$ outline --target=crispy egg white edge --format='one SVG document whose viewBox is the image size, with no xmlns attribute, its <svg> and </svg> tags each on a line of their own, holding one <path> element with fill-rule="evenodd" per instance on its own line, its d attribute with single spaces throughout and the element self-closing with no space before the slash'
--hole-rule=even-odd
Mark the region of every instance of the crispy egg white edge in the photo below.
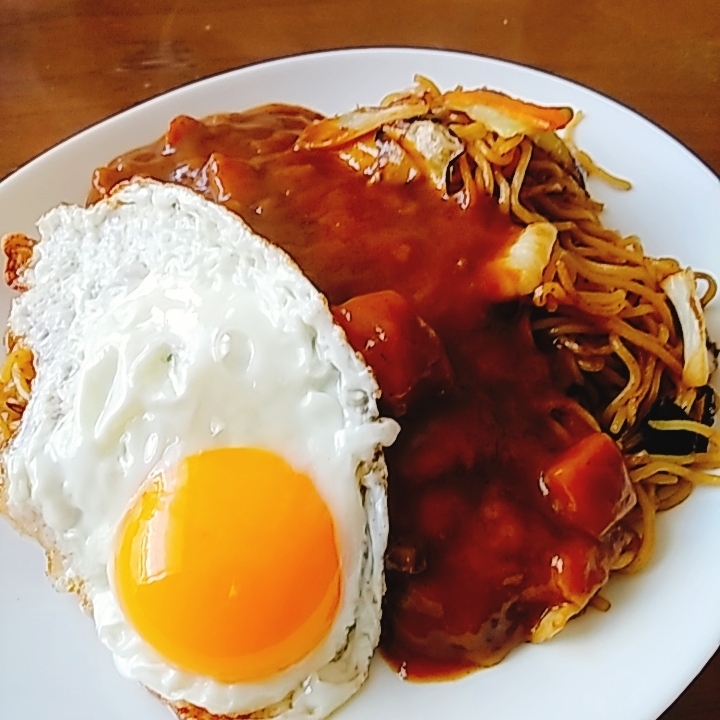
<svg viewBox="0 0 720 720">
<path fill-rule="evenodd" d="M 52 264 L 49 274 L 59 278 L 77 272 L 78 257 L 66 252 L 55 258 L 48 244 L 62 227 L 81 238 L 99 223 L 116 223 L 119 208 L 128 205 L 147 211 L 146 222 L 152 224 L 155 213 L 179 213 L 176 219 L 203 228 L 206 222 L 218 228 L 223 239 L 267 268 L 269 262 L 278 282 L 292 280 L 303 320 L 317 331 L 319 349 L 340 373 L 340 387 L 345 426 L 337 442 L 356 459 L 356 478 L 363 491 L 366 522 L 360 585 L 355 605 L 354 622 L 347 623 L 344 644 L 333 649 L 330 662 L 302 678 L 300 684 L 278 693 L 264 694 L 263 706 L 234 707 L 229 686 L 221 686 L 209 708 L 206 691 L 189 698 L 182 688 L 151 688 L 172 703 L 187 702 L 204 706 L 216 715 L 266 709 L 276 717 L 323 717 L 351 696 L 366 678 L 370 659 L 379 638 L 380 604 L 384 587 L 382 565 L 388 530 L 385 488 L 386 470 L 380 447 L 391 444 L 398 431 L 396 423 L 378 417 L 376 402 L 378 389 L 372 374 L 348 344 L 341 329 L 333 321 L 326 302 L 286 254 L 253 233 L 238 217 L 184 188 L 143 180 L 122 186 L 114 195 L 89 209 L 64 205 L 49 212 L 38 224 L 43 240 L 37 247 L 24 279 L 29 290 L 14 302 L 8 328 L 34 351 L 37 375 L 34 388 L 19 431 L 1 455 L 7 484 L 8 512 L 20 526 L 35 532 L 48 550 L 58 549 L 66 562 L 59 584 L 71 587 L 84 584 L 64 556 L 62 538 L 44 523 L 32 501 L 30 489 L 13 481 L 9 466 L 21 459 L 22 449 L 29 438 L 55 421 L 62 410 L 51 386 L 45 398 L 34 391 L 43 381 L 49 336 L 63 332 L 87 299 L 103 291 L 102 286 L 84 287 L 84 294 L 59 303 L 59 299 L 42 300 L 50 278 L 42 270 L 43 259 Z M 123 272 L 140 276 L 153 264 L 154 257 L 120 258 L 127 249 L 108 248 L 107 270 L 121 268 Z M 109 271 L 97 280 L 111 296 L 119 289 L 113 287 Z M 52 382 L 69 380 L 74 369 L 66 366 Z M 49 321 L 45 326 L 37 326 L 33 319 L 47 314 Z M 96 615 L 115 612 L 112 607 L 95 608 Z M 181 254 L 173 259 L 182 266 Z M 93 601 L 85 586 L 86 599 Z"/>
</svg>

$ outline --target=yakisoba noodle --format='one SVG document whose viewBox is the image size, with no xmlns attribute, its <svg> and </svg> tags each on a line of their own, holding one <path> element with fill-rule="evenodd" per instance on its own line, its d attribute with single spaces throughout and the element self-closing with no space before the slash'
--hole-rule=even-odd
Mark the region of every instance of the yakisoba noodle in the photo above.
<svg viewBox="0 0 720 720">
<path fill-rule="evenodd" d="M 33 363 L 32 352 L 17 342 L 10 342 L 7 356 L 0 372 L 0 442 L 3 444 L 11 438 L 17 428 L 29 398 L 31 384 L 35 374 Z"/>
<path fill-rule="evenodd" d="M 686 430 L 708 438 L 708 451 L 681 456 L 651 455 L 642 449 L 640 425 L 662 393 L 699 421 L 703 408 L 697 406 L 697 389 L 682 386 L 682 342 L 666 296 L 658 284 L 667 276 L 681 269 L 675 260 L 647 258 L 637 237 L 624 237 L 603 227 L 598 215 L 602 207 L 590 199 L 574 178 L 565 176 L 563 195 L 572 199 L 566 204 L 554 200 L 558 172 L 549 161 L 530 162 L 523 178 L 520 200 L 527 208 L 546 217 L 558 227 L 558 242 L 533 301 L 546 311 L 534 323 L 535 331 L 546 334 L 568 353 L 577 382 L 600 396 L 595 418 L 601 428 L 619 439 L 638 497 L 636 529 L 642 542 L 635 554 L 622 557 L 619 564 L 630 572 L 642 569 L 651 555 L 655 534 L 655 512 L 675 506 L 689 495 L 694 483 L 719 484 L 720 478 L 706 471 L 720 466 L 719 433 L 696 420 L 649 421 L 650 428 L 671 431 Z M 704 274 L 695 275 L 708 284 L 700 304 L 704 307 L 716 293 L 715 280 Z"/>
<path fill-rule="evenodd" d="M 443 93 L 426 78 L 418 78 L 415 90 L 387 97 L 380 108 L 358 111 L 360 123 L 339 133 L 344 143 L 378 129 L 397 141 L 423 170 L 424 159 L 405 140 L 396 123 L 426 119 L 443 128 L 436 151 L 445 157 L 446 190 L 468 207 L 479 195 L 493 195 L 502 211 L 521 224 L 550 220 L 559 235 L 538 287 L 527 302 L 537 343 L 555 345 L 567 377 L 568 396 L 562 406 L 553 408 L 560 436 L 574 417 L 586 426 L 605 431 L 618 440 L 638 496 L 632 522 L 640 540 L 619 557 L 614 568 L 632 572 L 641 568 L 652 553 L 656 511 L 668 509 L 686 498 L 695 484 L 719 482 L 709 470 L 720 466 L 720 435 L 705 425 L 708 393 L 683 384 L 683 342 L 673 310 L 661 283 L 682 269 L 675 260 L 647 258 L 637 237 L 624 237 L 604 227 L 599 218 L 603 206 L 589 197 L 576 163 L 624 188 L 627 184 L 604 173 L 567 138 L 563 143 L 553 131 L 553 121 L 559 127 L 571 121 L 572 111 L 553 118 L 553 109 L 539 108 L 535 132 L 499 131 L 492 105 L 498 98 L 483 91 Z M 5 442 L 14 432 L 27 400 L 33 375 L 32 354 L 18 342 L 12 344 L 0 378 L 0 431 Z M 659 432 L 684 431 L 707 438 L 708 450 L 681 455 L 653 455 L 643 448 L 648 429 Z M 661 398 L 668 398 L 687 413 L 687 420 L 653 420 L 651 412 Z M 321 123 L 311 126 L 317 137 L 305 140 L 319 148 L 335 142 Z M 694 279 L 707 285 L 700 304 L 706 305 L 716 292 L 714 279 L 697 272 Z M 501 111 L 512 113 L 525 104 L 500 96 Z M 481 121 L 475 117 L 477 98 L 491 105 Z M 7 255 L 23 265 L 25 248 L 16 248 Z M 592 605 L 605 610 L 608 602 L 596 596 Z M 428 175 L 439 176 L 428 161 Z"/>
</svg>

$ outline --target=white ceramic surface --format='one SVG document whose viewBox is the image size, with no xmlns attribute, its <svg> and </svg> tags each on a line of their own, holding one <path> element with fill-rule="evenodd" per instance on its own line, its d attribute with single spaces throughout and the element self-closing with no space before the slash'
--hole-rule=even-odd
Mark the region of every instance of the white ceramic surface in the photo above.
<svg viewBox="0 0 720 720">
<path fill-rule="evenodd" d="M 633 181 L 634 190 L 625 194 L 591 182 L 591 191 L 607 203 L 606 224 L 641 236 L 652 254 L 668 254 L 720 278 L 720 183 L 714 174 L 674 139 L 626 108 L 581 86 L 531 69 L 481 57 L 430 50 L 368 49 L 343 51 L 288 58 L 227 73 L 175 90 L 105 121 L 55 147 L 0 183 L 0 235 L 12 230 L 33 233 L 35 218 L 58 202 L 83 202 L 93 169 L 119 153 L 160 137 L 172 117 L 181 113 L 200 116 L 276 101 L 304 104 L 329 114 L 376 101 L 388 92 L 409 86 L 415 73 L 428 75 L 442 87 L 487 85 L 542 103 L 569 104 L 586 112 L 576 139 L 602 166 Z M 720 489 L 700 488 L 679 508 L 660 518 L 658 546 L 650 567 L 638 577 L 614 579 L 606 592 L 614 606 L 608 614 L 590 612 L 574 622 L 550 644 L 520 647 L 498 666 L 449 683 L 412 684 L 401 681 L 376 657 L 368 685 L 335 716 L 338 720 L 377 720 L 481 718 L 496 720 L 654 720 L 689 683 L 720 644 Z M 115 673 L 109 653 L 96 640 L 92 623 L 79 610 L 73 598 L 56 594 L 45 578 L 42 552 L 0 520 L 0 717 L 6 720 L 159 720 L 172 717 L 159 701 Z M 710 330 L 720 339 L 720 310 L 710 310 Z M 6 314 L 10 295 L 3 287 L 0 313 Z"/>
</svg>

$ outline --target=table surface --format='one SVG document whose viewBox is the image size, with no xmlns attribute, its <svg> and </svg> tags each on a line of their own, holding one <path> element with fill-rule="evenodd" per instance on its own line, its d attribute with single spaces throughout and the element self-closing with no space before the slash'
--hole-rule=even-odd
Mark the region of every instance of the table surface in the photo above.
<svg viewBox="0 0 720 720">
<path fill-rule="evenodd" d="M 712 169 L 720 174 L 720 10 L 717 1 L 636 0 L 556 0 L 540 3 L 530 0 L 359 0 L 350 3 L 342 0 L 128 0 L 112 3 L 95 0 L 0 0 L 0 179 L 46 149 L 99 120 L 174 87 L 219 72 L 270 58 L 328 48 L 387 45 L 447 48 L 493 56 L 538 67 L 599 90 L 648 117 L 679 139 Z M 720 656 L 718 652 L 702 673 L 665 714 L 661 720 L 716 720 L 720 715 Z"/>
</svg>

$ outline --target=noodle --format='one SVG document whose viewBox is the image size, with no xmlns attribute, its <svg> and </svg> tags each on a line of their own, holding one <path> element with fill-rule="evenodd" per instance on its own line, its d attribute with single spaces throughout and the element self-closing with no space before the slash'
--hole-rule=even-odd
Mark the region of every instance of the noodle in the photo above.
<svg viewBox="0 0 720 720">
<path fill-rule="evenodd" d="M 715 296 L 717 291 L 717 285 L 714 279 L 707 273 L 695 271 L 694 274 L 696 280 L 704 280 L 707 284 L 706 291 L 700 299 L 700 303 L 703 308 L 707 306 Z"/>
<path fill-rule="evenodd" d="M 596 593 L 591 599 L 589 603 L 592 607 L 602 612 L 606 612 L 610 609 L 611 605 L 609 600 L 602 596 Z"/>
<path fill-rule="evenodd" d="M 507 214 L 510 212 L 511 206 L 510 187 L 507 181 L 499 169 L 495 169 L 493 174 L 498 188 L 498 203 L 501 211 Z"/>
<path fill-rule="evenodd" d="M 8 442 L 18 427 L 23 412 L 29 399 L 31 383 L 35 375 L 32 352 L 19 343 L 15 343 L 14 347 L 11 347 L 0 372 L 0 447 Z"/>
<path fill-rule="evenodd" d="M 675 507 L 687 498 L 690 494 L 693 488 L 692 483 L 681 480 L 670 487 L 660 488 L 657 493 L 657 511 L 664 511 Z M 669 493 L 664 491 L 669 489 Z"/>
<path fill-rule="evenodd" d="M 578 149 L 574 140 L 574 132 L 583 117 L 583 113 L 579 110 L 565 128 L 564 140 L 566 144 L 571 150 L 578 162 L 588 175 L 596 175 L 610 185 L 620 190 L 626 191 L 631 189 L 632 186 L 630 182 L 613 175 L 596 164 L 587 153 Z"/>
<path fill-rule="evenodd" d="M 532 152 L 532 144 L 527 139 L 522 142 L 520 157 L 510 187 L 510 207 L 513 214 L 527 224 L 540 220 L 544 220 L 543 217 L 528 210 L 520 201 L 520 191 L 530 159 Z"/>
<path fill-rule="evenodd" d="M 642 541 L 637 552 L 631 561 L 623 568 L 619 571 L 626 573 L 632 573 L 637 572 L 646 566 L 652 554 L 655 542 L 655 517 L 657 509 L 656 501 L 650 495 L 650 491 L 641 483 L 637 483 L 635 487 L 638 500 L 638 505 L 641 511 L 641 529 L 640 536 Z"/>
<path fill-rule="evenodd" d="M 588 175 L 596 175 L 615 188 L 626 191 L 631 189 L 631 183 L 623 179 L 609 173 L 600 167 L 592 160 L 588 154 L 580 150 L 576 150 L 575 154 L 579 162 Z"/>
</svg>

